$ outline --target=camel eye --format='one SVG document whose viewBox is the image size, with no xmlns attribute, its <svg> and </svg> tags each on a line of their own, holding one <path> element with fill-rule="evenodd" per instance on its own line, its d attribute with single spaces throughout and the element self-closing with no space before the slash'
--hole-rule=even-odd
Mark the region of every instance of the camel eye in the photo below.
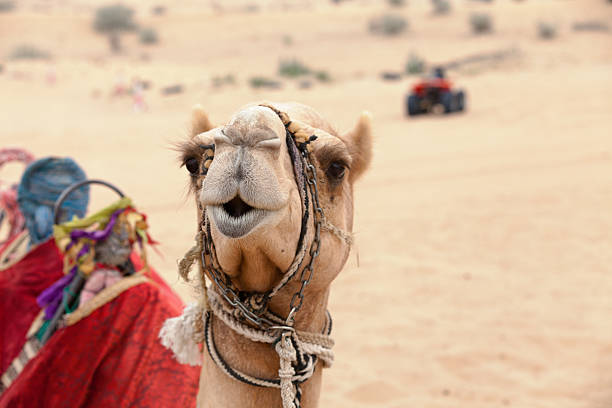
<svg viewBox="0 0 612 408">
<path fill-rule="evenodd" d="M 192 158 L 188 158 L 185 162 L 185 166 L 191 175 L 195 175 L 198 174 L 199 170 L 199 162 L 196 158 L 190 157 Z"/>
<path fill-rule="evenodd" d="M 338 181 L 342 180 L 345 174 L 346 168 L 346 167 L 343 163 L 339 162 L 332 162 L 328 168 L 326 174 L 327 172 L 328 177 L 332 179 L 333 180 Z"/>
</svg>

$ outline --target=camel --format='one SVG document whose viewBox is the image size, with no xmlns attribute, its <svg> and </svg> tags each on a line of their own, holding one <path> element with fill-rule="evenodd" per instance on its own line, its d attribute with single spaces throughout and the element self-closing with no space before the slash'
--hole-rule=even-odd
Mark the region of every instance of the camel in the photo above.
<svg viewBox="0 0 612 408">
<path fill-rule="evenodd" d="M 201 314 L 187 320 L 195 328 L 193 336 L 204 345 L 198 403 L 198 407 L 317 407 L 319 398 L 323 366 L 331 366 L 331 321 L 327 309 L 331 283 L 343 268 L 350 252 L 353 223 L 353 186 L 369 166 L 372 154 L 371 118 L 367 112 L 362 113 L 353 129 L 341 135 L 314 109 L 298 103 L 250 104 L 240 110 L 224 126 L 214 127 L 202 107 L 194 107 L 190 140 L 181 145 L 182 163 L 187 169 L 198 210 L 198 243 L 186 257 L 199 260 L 203 295 L 209 298 L 201 303 Z M 206 279 L 211 283 L 206 295 Z"/>
</svg>

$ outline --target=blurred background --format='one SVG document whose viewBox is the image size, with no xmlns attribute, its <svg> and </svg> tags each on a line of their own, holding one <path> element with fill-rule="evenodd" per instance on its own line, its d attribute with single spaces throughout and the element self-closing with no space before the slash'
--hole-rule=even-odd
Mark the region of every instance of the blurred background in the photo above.
<svg viewBox="0 0 612 408">
<path fill-rule="evenodd" d="M 605 0 L 343 0 L 194 1 L 139 0 L 119 4 L 90 0 L 0 0 L 0 146 L 24 147 L 37 156 L 72 156 L 90 176 L 116 183 L 150 218 L 151 232 L 164 256 L 152 255 L 151 263 L 187 301 L 191 296 L 190 288 L 178 280 L 175 263 L 193 243 L 196 210 L 187 194 L 187 170 L 181 169 L 173 145 L 186 137 L 192 105 L 201 103 L 216 124 L 223 124 L 240 106 L 253 101 L 297 101 L 312 105 L 344 133 L 365 109 L 374 116 L 375 159 L 369 173 L 356 185 L 356 245 L 347 267 L 334 283 L 329 307 L 335 319 L 336 363 L 324 376 L 321 407 L 612 407 L 612 2 Z M 437 67 L 443 67 L 452 90 L 462 90 L 466 97 L 464 112 L 447 114 L 434 105 L 428 114 L 407 116 L 408 96 Z M 114 196 L 94 186 L 92 211 L 108 203 Z M 20 166 L 2 168 L 2 179 L 19 178 Z"/>
</svg>

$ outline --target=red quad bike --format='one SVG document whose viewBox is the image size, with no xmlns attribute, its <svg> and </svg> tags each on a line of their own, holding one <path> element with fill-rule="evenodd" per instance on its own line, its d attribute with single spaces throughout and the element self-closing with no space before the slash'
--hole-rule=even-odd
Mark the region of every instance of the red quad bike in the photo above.
<svg viewBox="0 0 612 408">
<path fill-rule="evenodd" d="M 413 116 L 425 113 L 442 111 L 445 113 L 460 112 L 464 110 L 465 106 L 465 94 L 463 90 L 453 90 L 451 82 L 445 78 L 444 68 L 436 68 L 431 77 L 425 78 L 413 86 L 412 92 L 406 97 L 406 112 L 409 116 Z"/>
</svg>

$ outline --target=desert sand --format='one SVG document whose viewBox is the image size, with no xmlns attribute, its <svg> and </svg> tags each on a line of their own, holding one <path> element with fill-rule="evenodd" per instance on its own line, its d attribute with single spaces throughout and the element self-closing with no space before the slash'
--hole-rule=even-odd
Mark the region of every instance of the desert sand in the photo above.
<svg viewBox="0 0 612 408">
<path fill-rule="evenodd" d="M 391 10 L 409 19 L 409 30 L 394 38 L 370 35 L 367 20 L 390 9 L 385 2 L 351 1 L 337 5 L 325 2 L 267 1 L 255 9 L 246 2 L 168 2 L 165 16 L 151 15 L 152 0 L 135 2 L 136 20 L 159 31 L 160 44 L 148 47 L 139 44 L 134 33 L 123 36 L 124 53 L 113 56 L 104 37 L 90 29 L 97 1 L 22 1 L 14 11 L 0 14 L 0 138 L 0 146 L 23 146 L 38 156 L 73 156 L 91 177 L 111 181 L 127 192 L 150 218 L 152 236 L 161 242 L 162 257 L 152 254 L 152 263 L 188 302 L 192 291 L 177 278 L 176 261 L 193 243 L 196 210 L 187 192 L 187 172 L 179 167 L 173 144 L 185 137 L 192 105 L 202 103 L 215 123 L 222 123 L 244 103 L 261 100 L 293 100 L 312 105 L 343 131 L 349 129 L 363 109 L 374 116 L 375 154 L 373 166 L 356 188 L 355 248 L 347 266 L 332 287 L 330 308 L 335 320 L 336 364 L 324 374 L 321 407 L 439 407 L 612 408 L 612 32 L 575 32 L 573 23 L 593 19 L 612 25 L 612 5 L 603 0 L 454 1 L 449 15 L 433 17 L 429 1 L 411 0 L 406 7 Z M 468 92 L 468 110 L 463 115 L 404 117 L 403 97 L 418 77 L 407 76 L 396 82 L 381 81 L 381 71 L 402 71 L 409 53 L 419 54 L 432 64 L 499 50 L 509 50 L 507 59 L 471 64 L 448 72 L 455 84 Z M 247 82 L 254 75 L 275 77 L 279 59 L 293 57 L 330 74 L 334 81 L 302 90 L 294 80 L 283 80 L 283 89 L 252 89 Z M 140 77 L 153 85 L 144 93 L 148 111 L 134 112 L 130 98 L 110 98 L 113 85 L 119 77 Z M 33 44 L 54 54 L 51 61 L 15 61 L 4 57 L 22 43 Z M 486 35 L 472 35 L 467 19 L 475 10 L 492 14 L 495 31 Z M 559 26 L 556 39 L 538 39 L 536 23 L 549 20 Z M 99 208 L 113 198 L 109 192 L 94 188 L 92 209 Z M 184 93 L 162 97 L 161 87 L 182 83 Z M 213 87 L 212 77 L 233 74 L 236 83 Z"/>
</svg>

